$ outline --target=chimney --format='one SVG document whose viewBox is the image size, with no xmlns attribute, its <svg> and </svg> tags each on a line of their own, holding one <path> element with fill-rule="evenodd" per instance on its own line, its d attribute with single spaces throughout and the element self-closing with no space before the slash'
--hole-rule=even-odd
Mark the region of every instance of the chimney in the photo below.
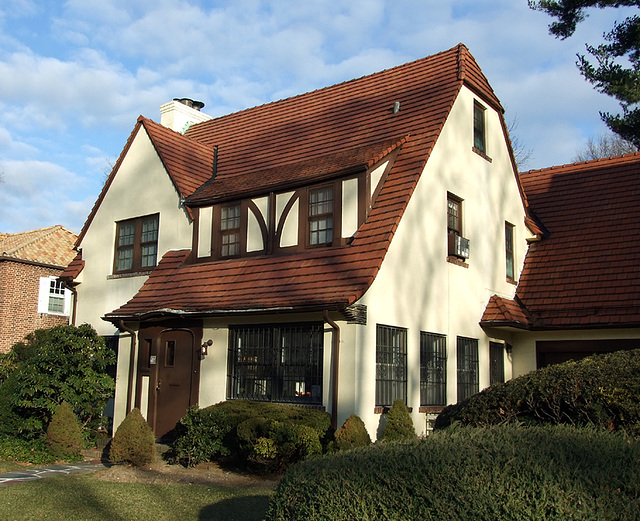
<svg viewBox="0 0 640 521">
<path fill-rule="evenodd" d="M 177 132 L 184 133 L 188 129 L 191 124 L 198 123 L 212 119 L 212 117 L 200 111 L 204 106 L 204 103 L 187 98 L 174 98 L 174 100 L 161 106 L 160 108 L 161 118 L 161 124 Z"/>
</svg>

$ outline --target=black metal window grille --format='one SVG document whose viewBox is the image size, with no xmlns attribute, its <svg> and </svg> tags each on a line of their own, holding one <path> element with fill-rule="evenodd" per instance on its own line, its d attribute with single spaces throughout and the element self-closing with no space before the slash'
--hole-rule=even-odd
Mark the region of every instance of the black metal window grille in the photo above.
<svg viewBox="0 0 640 521">
<path fill-rule="evenodd" d="M 457 337 L 457 398 L 458 402 L 478 392 L 479 391 L 478 368 L 478 340 L 476 339 L 461 337 Z"/>
<path fill-rule="evenodd" d="M 497 342 L 490 342 L 490 384 L 505 382 L 504 365 L 504 344 Z"/>
<path fill-rule="evenodd" d="M 230 328 L 228 360 L 228 390 L 227 395 L 229 399 L 246 399 L 250 400 L 321 405 L 322 401 L 324 331 L 322 322 L 298 325 L 234 327 Z"/>
<path fill-rule="evenodd" d="M 420 337 L 420 404 L 423 406 L 435 406 L 446 405 L 446 373 L 447 369 L 446 340 L 446 336 L 432 333 L 421 332 Z"/>
<path fill-rule="evenodd" d="M 376 334 L 376 406 L 391 406 L 396 399 L 402 399 L 406 404 L 407 386 L 407 329 L 381 325 L 377 325 Z"/>
</svg>

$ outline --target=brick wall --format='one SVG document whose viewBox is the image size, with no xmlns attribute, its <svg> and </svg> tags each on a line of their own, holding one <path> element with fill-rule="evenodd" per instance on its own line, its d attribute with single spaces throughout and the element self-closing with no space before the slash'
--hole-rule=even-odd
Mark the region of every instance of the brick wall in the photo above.
<svg viewBox="0 0 640 521">
<path fill-rule="evenodd" d="M 38 313 L 38 305 L 39 283 L 40 277 L 60 275 L 61 270 L 11 261 L 0 261 L 0 352 L 4 353 L 8 351 L 14 343 L 23 340 L 27 334 L 37 329 L 49 328 L 58 325 L 64 325 L 69 323 L 68 317 Z"/>
</svg>

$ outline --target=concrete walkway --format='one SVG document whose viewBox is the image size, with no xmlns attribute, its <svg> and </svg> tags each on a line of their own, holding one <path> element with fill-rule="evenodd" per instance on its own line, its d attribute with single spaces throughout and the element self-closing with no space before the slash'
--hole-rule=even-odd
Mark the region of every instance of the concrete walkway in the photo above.
<svg viewBox="0 0 640 521">
<path fill-rule="evenodd" d="M 81 462 L 73 464 L 58 464 L 36 469 L 19 470 L 3 474 L 0 474 L 0 487 L 22 482 L 59 475 L 77 474 L 88 473 L 108 468 L 110 464 L 106 462 L 94 462 Z"/>
</svg>

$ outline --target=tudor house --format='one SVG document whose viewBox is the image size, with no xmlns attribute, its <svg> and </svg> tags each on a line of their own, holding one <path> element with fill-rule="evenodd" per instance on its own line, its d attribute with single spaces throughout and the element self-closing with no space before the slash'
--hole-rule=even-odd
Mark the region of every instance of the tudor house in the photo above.
<svg viewBox="0 0 640 521">
<path fill-rule="evenodd" d="M 140 116 L 76 243 L 78 255 L 63 277 L 77 294 L 77 323 L 86 322 L 119 344 L 114 426 L 118 426 L 130 408 L 139 407 L 159 438 L 167 434 L 191 404 L 205 406 L 229 399 L 263 400 L 325 408 L 338 426 L 352 413 L 360 415 L 374 439 L 393 400 L 400 398 L 409 406 L 417 432 L 426 432 L 430 420 L 442 407 L 514 375 L 511 341 L 514 328 L 500 323 L 488 333 L 480 323 L 489 301 L 513 302 L 528 243 L 541 235 L 540 225 L 528 213 L 499 101 L 469 50 L 462 44 L 437 55 L 323 89 L 213 119 L 199 110 L 203 105 L 183 98 L 162 106 L 161 125 Z"/>
</svg>

